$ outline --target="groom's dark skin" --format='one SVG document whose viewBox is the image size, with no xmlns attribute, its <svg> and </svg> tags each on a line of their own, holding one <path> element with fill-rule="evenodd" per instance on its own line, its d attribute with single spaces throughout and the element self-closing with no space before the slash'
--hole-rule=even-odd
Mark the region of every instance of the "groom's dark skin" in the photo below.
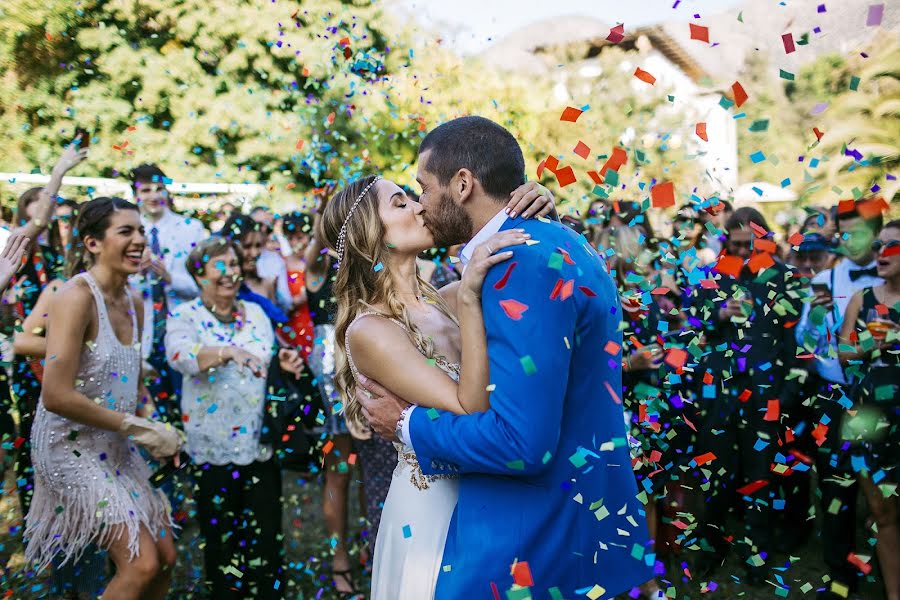
<svg viewBox="0 0 900 600">
<path fill-rule="evenodd" d="M 419 201 L 425 209 L 424 218 L 435 237 L 438 246 L 447 246 L 467 242 L 491 220 L 504 206 L 503 201 L 486 194 L 480 183 L 470 170 L 464 168 L 455 173 L 448 186 L 441 186 L 437 177 L 427 169 L 431 150 L 420 153 L 416 179 L 422 191 Z M 364 414 L 375 432 L 389 441 L 397 441 L 396 428 L 402 411 L 411 404 L 398 398 L 377 383 L 360 375 L 355 397 L 362 405 Z M 545 191 L 537 185 L 508 212 L 515 215 Z M 531 207 L 521 214 L 526 217 L 543 212 L 540 207 Z"/>
</svg>

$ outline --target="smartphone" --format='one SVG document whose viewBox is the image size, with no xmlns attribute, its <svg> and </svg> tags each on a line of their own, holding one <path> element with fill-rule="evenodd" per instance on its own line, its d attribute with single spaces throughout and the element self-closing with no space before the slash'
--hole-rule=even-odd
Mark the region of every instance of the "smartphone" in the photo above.
<svg viewBox="0 0 900 600">
<path fill-rule="evenodd" d="M 85 129 L 80 127 L 76 127 L 74 139 L 78 141 L 79 145 L 79 149 L 87 149 L 90 144 L 90 133 Z"/>
<path fill-rule="evenodd" d="M 149 479 L 150 484 L 155 488 L 159 488 L 176 473 L 186 468 L 190 461 L 189 455 L 183 450 L 179 455 L 179 467 L 175 466 L 174 460 L 170 460 L 151 475 Z"/>
</svg>

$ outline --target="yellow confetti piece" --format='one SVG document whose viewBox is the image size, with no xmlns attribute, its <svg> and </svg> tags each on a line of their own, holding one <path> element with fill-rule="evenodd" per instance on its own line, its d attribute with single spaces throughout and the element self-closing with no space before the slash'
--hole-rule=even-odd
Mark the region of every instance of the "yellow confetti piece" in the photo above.
<svg viewBox="0 0 900 600">
<path fill-rule="evenodd" d="M 594 585 L 587 593 L 587 597 L 591 600 L 596 600 L 602 596 L 606 592 L 605 588 L 598 585 Z"/>
</svg>

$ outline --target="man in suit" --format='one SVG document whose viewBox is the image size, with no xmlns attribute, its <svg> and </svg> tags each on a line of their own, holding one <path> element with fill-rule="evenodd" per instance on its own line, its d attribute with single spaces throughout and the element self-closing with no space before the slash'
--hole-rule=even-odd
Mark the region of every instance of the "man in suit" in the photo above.
<svg viewBox="0 0 900 600">
<path fill-rule="evenodd" d="M 538 243 L 511 248 L 514 257 L 490 270 L 483 285 L 482 298 L 492 386 L 490 411 L 461 416 L 413 407 L 369 380 L 357 394 L 376 432 L 389 439 L 401 439 L 413 448 L 425 475 L 460 474 L 459 501 L 450 525 L 435 597 L 441 599 L 494 597 L 516 586 L 528 587 L 533 598 L 610 598 L 652 580 L 653 553 L 631 465 L 621 398 L 621 311 L 614 284 L 588 240 L 557 222 L 529 219 L 504 210 L 510 194 L 524 179 L 524 160 L 516 139 L 500 125 L 479 117 L 465 117 L 448 122 L 429 133 L 420 145 L 418 178 L 425 217 L 439 247 L 469 241 L 460 254 L 463 265 L 494 232 L 521 227 Z"/>
</svg>

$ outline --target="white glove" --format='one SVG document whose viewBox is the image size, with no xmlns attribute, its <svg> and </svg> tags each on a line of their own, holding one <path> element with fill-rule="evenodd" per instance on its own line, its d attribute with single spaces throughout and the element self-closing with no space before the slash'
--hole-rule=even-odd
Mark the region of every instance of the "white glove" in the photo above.
<svg viewBox="0 0 900 600">
<path fill-rule="evenodd" d="M 132 438 L 138 444 L 147 450 L 155 460 L 160 460 L 169 458 L 178 454 L 183 444 L 183 440 L 180 432 L 169 424 L 141 418 L 131 414 L 126 414 L 118 431 L 122 435 Z"/>
</svg>

